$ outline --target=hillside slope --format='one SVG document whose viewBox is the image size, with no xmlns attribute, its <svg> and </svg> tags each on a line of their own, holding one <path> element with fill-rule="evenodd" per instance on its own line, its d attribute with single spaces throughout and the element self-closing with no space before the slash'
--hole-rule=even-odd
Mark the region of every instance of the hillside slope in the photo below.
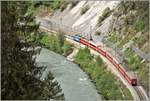
<svg viewBox="0 0 150 101">
<path fill-rule="evenodd" d="M 126 1 L 128 2 L 121 1 L 123 2 L 117 1 L 79 1 L 81 2 L 77 2 L 73 7 L 71 3 L 67 3 L 67 4 L 56 11 L 51 15 L 45 17 L 49 19 L 56 25 L 54 26 L 56 26 L 62 29 L 63 31 L 68 32 L 76 32 L 76 34 L 81 34 L 88 39 L 92 39 L 96 44 L 103 45 L 103 44 L 112 49 L 110 52 L 114 55 L 123 66 L 130 72 L 132 71 L 137 77 L 139 81 L 139 84 L 143 86 L 147 92 L 148 94 L 148 62 L 149 58 L 148 47 L 148 32 L 149 10 L 149 2 L 147 1 Z"/>
</svg>

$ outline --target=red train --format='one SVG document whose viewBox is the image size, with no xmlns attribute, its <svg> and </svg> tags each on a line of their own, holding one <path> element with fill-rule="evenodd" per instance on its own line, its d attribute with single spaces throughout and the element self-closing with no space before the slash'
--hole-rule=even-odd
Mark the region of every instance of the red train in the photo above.
<svg viewBox="0 0 150 101">
<path fill-rule="evenodd" d="M 73 40 L 74 40 L 85 45 L 86 46 L 91 48 L 99 53 L 110 61 L 119 71 L 124 77 L 128 82 L 129 83 L 133 86 L 136 86 L 137 84 L 137 79 L 134 77 L 128 74 L 124 68 L 118 63 L 117 64 L 116 60 L 112 59 L 114 58 L 112 57 L 106 52 L 100 48 L 99 48 L 95 45 L 91 43 L 84 38 L 78 35 L 74 35 L 76 36 L 73 36 Z"/>
</svg>

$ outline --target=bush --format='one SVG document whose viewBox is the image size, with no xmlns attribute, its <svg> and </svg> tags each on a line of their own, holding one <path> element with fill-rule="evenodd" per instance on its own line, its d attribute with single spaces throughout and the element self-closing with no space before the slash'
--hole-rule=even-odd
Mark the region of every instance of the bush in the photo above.
<svg viewBox="0 0 150 101">
<path fill-rule="evenodd" d="M 82 7 L 80 14 L 82 15 L 86 13 L 89 9 L 89 6 L 88 5 L 84 7 Z"/>
<path fill-rule="evenodd" d="M 97 25 L 98 27 L 101 26 L 101 23 L 105 18 L 101 16 L 98 18 L 98 22 Z"/>
<path fill-rule="evenodd" d="M 102 33 L 98 31 L 97 30 L 95 34 L 98 35 L 100 35 Z"/>
<path fill-rule="evenodd" d="M 44 45 L 48 48 L 50 48 L 50 46 L 49 46 L 51 42 L 49 39 L 48 35 L 44 35 L 40 41 L 40 43 Z"/>
<path fill-rule="evenodd" d="M 60 8 L 60 11 L 63 12 L 67 7 L 69 3 L 70 2 L 65 1 Z"/>
<path fill-rule="evenodd" d="M 91 61 L 92 57 L 90 54 L 90 50 L 87 48 L 83 48 L 85 49 L 80 49 L 78 53 L 75 57 L 77 63 L 81 63 L 79 64 L 84 67 L 86 65 L 88 65 L 84 63 L 89 63 Z"/>
<path fill-rule="evenodd" d="M 108 7 L 104 9 L 102 16 L 99 16 L 97 26 L 98 24 L 98 28 L 101 24 L 101 22 L 105 20 L 105 18 L 107 18 L 111 13 L 112 12 L 109 7 Z"/>
<path fill-rule="evenodd" d="M 72 1 L 71 4 L 70 9 L 71 9 L 77 5 L 79 1 Z"/>
<path fill-rule="evenodd" d="M 65 41 L 63 47 L 62 48 L 64 57 L 65 56 L 66 56 L 71 53 L 73 49 L 72 50 L 72 45 L 69 43 Z"/>
<path fill-rule="evenodd" d="M 125 53 L 126 59 L 125 59 L 127 63 L 127 65 L 129 69 L 137 72 L 137 75 L 139 79 L 139 82 L 143 85 L 146 90 L 148 90 L 149 86 L 148 88 L 148 79 L 149 75 L 148 77 L 149 71 L 148 61 L 143 61 L 139 56 L 134 53 L 131 48 L 129 48 L 125 50 Z"/>
<path fill-rule="evenodd" d="M 108 17 L 111 13 L 112 12 L 108 6 L 107 8 L 105 8 L 102 15 L 104 18 Z"/>
<path fill-rule="evenodd" d="M 106 71 L 106 66 L 103 62 L 101 58 L 99 56 L 95 58 L 90 54 L 90 50 L 87 48 L 83 48 L 85 49 L 80 49 L 76 56 L 75 55 L 75 60 L 89 76 L 95 84 L 95 85 L 97 89 L 99 94 L 100 93 L 103 97 L 104 95 L 104 99 L 109 100 L 109 99 L 114 100 L 119 100 L 124 99 L 124 98 L 121 91 L 120 90 L 120 86 L 116 80 L 113 76 L 113 74 L 109 72 Z M 124 88 L 128 92 L 127 99 L 131 99 L 133 98 L 129 97 L 128 96 L 131 96 L 129 92 L 126 88 Z"/>
<path fill-rule="evenodd" d="M 128 68 L 131 70 L 135 71 L 139 69 L 139 68 L 144 64 L 140 62 L 143 61 L 141 59 L 138 55 L 134 53 L 134 52 L 131 48 L 127 48 L 125 51 L 125 53 L 126 59 L 125 59 L 128 65 Z"/>
<path fill-rule="evenodd" d="M 51 7 L 53 7 L 51 8 L 55 10 L 59 9 L 60 9 L 60 8 L 63 4 L 65 1 L 61 0 L 54 0 Z"/>
<path fill-rule="evenodd" d="M 64 39 L 64 37 L 63 32 L 58 32 L 60 33 L 48 35 L 46 34 L 42 36 L 43 37 L 39 39 L 40 44 L 45 47 L 60 54 L 62 54 L 66 56 L 67 55 L 72 52 L 72 48 L 71 44 L 67 43 Z"/>
<path fill-rule="evenodd" d="M 100 56 L 97 56 L 96 59 L 96 63 L 97 61 L 98 65 L 100 65 L 104 64 L 103 61 Z"/>
<path fill-rule="evenodd" d="M 108 41 L 113 42 L 111 43 L 116 43 L 118 41 L 119 37 L 116 32 L 112 31 L 111 33 L 110 31 L 110 37 L 109 35 Z"/>
<path fill-rule="evenodd" d="M 135 29 L 138 31 L 143 32 L 145 29 L 145 25 L 144 21 L 140 20 L 138 20 L 135 24 Z"/>
</svg>

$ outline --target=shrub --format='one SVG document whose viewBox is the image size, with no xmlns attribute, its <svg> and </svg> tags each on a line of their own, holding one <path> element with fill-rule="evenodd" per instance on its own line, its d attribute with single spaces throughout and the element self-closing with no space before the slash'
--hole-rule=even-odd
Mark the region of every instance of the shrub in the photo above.
<svg viewBox="0 0 150 101">
<path fill-rule="evenodd" d="M 99 16 L 97 26 L 98 24 L 98 28 L 101 24 L 101 22 L 105 20 L 105 18 L 107 18 L 111 13 L 112 12 L 109 7 L 108 7 L 104 9 L 102 16 Z"/>
<path fill-rule="evenodd" d="M 45 35 L 41 38 L 40 43 L 44 45 L 48 48 L 51 46 L 49 46 L 50 42 L 48 35 Z"/>
<path fill-rule="evenodd" d="M 91 62 L 92 56 L 90 54 L 90 50 L 87 48 L 83 48 L 85 49 L 80 49 L 78 53 L 75 57 L 76 61 L 79 63 L 81 63 L 81 65 L 89 62 L 90 60 Z"/>
<path fill-rule="evenodd" d="M 71 4 L 70 9 L 71 9 L 77 5 L 79 1 L 72 1 Z"/>
<path fill-rule="evenodd" d="M 60 8 L 64 2 L 63 0 L 54 0 L 52 4 L 52 9 L 56 10 L 59 9 L 60 9 Z"/>
<path fill-rule="evenodd" d="M 82 7 L 80 15 L 81 14 L 82 15 L 86 13 L 89 9 L 89 6 L 88 5 L 84 7 Z"/>
<path fill-rule="evenodd" d="M 141 58 L 136 54 L 134 52 L 131 48 L 127 48 L 125 51 L 125 53 L 126 59 L 125 59 L 128 65 L 128 67 L 129 69 L 134 71 L 139 69 L 143 64 L 142 62 L 141 64 Z"/>
<path fill-rule="evenodd" d="M 105 8 L 102 15 L 104 18 L 108 17 L 111 13 L 112 12 L 108 6 L 107 8 Z"/>
<path fill-rule="evenodd" d="M 97 25 L 98 27 L 101 26 L 101 23 L 105 18 L 101 16 L 99 16 Z"/>
<path fill-rule="evenodd" d="M 63 32 L 60 32 L 55 35 L 54 34 L 48 35 L 46 34 L 42 36 L 43 37 L 39 39 L 40 44 L 45 47 L 60 54 L 62 54 L 66 56 L 67 55 L 72 52 L 72 48 L 71 44 L 67 43 L 64 39 Z"/>
<path fill-rule="evenodd" d="M 98 35 L 100 35 L 102 33 L 98 31 L 97 30 L 95 34 Z"/>
<path fill-rule="evenodd" d="M 69 3 L 70 2 L 65 1 L 60 8 L 60 11 L 63 12 L 67 7 Z"/>
<path fill-rule="evenodd" d="M 69 43 L 65 41 L 63 47 L 62 48 L 64 57 L 65 56 L 66 56 L 72 52 L 72 45 Z"/>
<path fill-rule="evenodd" d="M 111 43 L 116 43 L 118 41 L 119 37 L 116 32 L 112 31 L 111 33 L 110 31 L 110 37 L 109 35 L 108 41 L 113 42 Z"/>
<path fill-rule="evenodd" d="M 143 32 L 145 28 L 145 24 L 144 21 L 140 20 L 138 20 L 135 24 L 135 28 L 138 32 L 139 31 Z"/>
<path fill-rule="evenodd" d="M 122 91 L 121 93 L 119 86 L 120 88 L 120 86 L 116 80 L 113 76 L 114 75 L 110 72 L 107 72 L 105 68 L 106 68 L 106 66 L 100 56 L 96 57 L 96 59 L 90 54 L 90 50 L 87 48 L 83 49 L 80 49 L 76 56 L 75 55 L 75 60 L 89 76 L 95 84 L 98 91 L 98 93 L 99 93 L 103 96 L 105 100 L 110 100 L 108 99 L 115 100 L 119 100 L 123 99 L 123 98 Z M 127 99 L 130 99 L 131 101 L 132 98 L 127 97 Z M 129 90 L 123 87 L 123 89 L 126 89 L 127 91 Z M 130 96 L 131 96 L 129 92 L 128 94 Z"/>
</svg>

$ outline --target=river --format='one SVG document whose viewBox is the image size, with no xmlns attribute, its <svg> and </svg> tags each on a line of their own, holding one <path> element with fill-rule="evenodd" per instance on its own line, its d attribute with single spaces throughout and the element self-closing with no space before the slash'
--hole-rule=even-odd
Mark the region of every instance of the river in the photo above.
<svg viewBox="0 0 150 101">
<path fill-rule="evenodd" d="M 47 49 L 42 48 L 42 49 L 39 55 L 37 55 L 36 62 L 40 65 L 48 66 L 46 67 L 48 68 L 44 71 L 43 76 L 43 77 L 47 75 L 45 74 L 50 70 L 53 74 L 55 78 L 59 83 L 60 84 L 66 99 L 65 101 L 101 101 L 101 96 L 98 94 L 96 89 L 94 85 L 90 80 L 86 74 L 81 70 L 79 66 L 74 63 L 69 61 L 64 57 Z"/>
</svg>

